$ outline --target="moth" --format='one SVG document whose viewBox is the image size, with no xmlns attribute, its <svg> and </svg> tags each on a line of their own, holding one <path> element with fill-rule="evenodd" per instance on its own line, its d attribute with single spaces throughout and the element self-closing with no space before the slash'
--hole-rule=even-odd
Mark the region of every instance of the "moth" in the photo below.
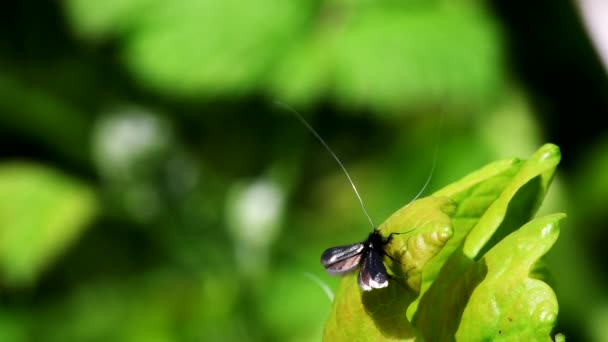
<svg viewBox="0 0 608 342">
<path fill-rule="evenodd" d="M 321 263 L 327 272 L 331 275 L 342 275 L 354 270 L 358 266 L 360 266 L 358 281 L 359 286 L 364 292 L 387 287 L 389 276 L 383 262 L 383 256 L 386 256 L 395 261 L 383 248 L 392 240 L 393 235 L 403 234 L 409 232 L 397 233 L 391 233 L 386 239 L 382 236 L 368 213 L 361 197 L 349 173 L 346 168 L 337 156 L 325 141 L 307 121 L 294 109 L 280 102 L 274 102 L 295 115 L 301 122 L 317 139 L 337 162 L 346 176 L 360 204 L 363 211 L 373 228 L 373 230 L 365 241 L 358 243 L 328 248 L 321 254 Z M 428 185 L 433 174 L 437 158 L 438 144 L 437 146 L 431 171 L 424 185 L 418 194 L 409 202 L 411 203 L 417 199 L 424 191 Z"/>
<path fill-rule="evenodd" d="M 390 242 L 393 234 L 389 235 L 386 239 L 382 237 L 379 230 L 374 229 L 365 241 L 348 245 L 329 248 L 322 253 L 321 262 L 327 272 L 331 275 L 341 275 L 351 271 L 360 266 L 358 281 L 359 287 L 364 291 L 370 291 L 374 289 L 384 288 L 388 286 L 388 275 L 382 259 L 383 255 L 388 255 L 384 250 L 384 246 Z"/>
</svg>

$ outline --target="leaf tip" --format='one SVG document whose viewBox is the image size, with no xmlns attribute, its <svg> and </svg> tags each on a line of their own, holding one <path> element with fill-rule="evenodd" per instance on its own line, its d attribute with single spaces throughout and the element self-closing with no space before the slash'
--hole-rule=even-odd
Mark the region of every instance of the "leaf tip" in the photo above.
<svg viewBox="0 0 608 342">
<path fill-rule="evenodd" d="M 554 336 L 554 341 L 557 342 L 565 342 L 566 340 L 565 335 L 563 333 L 559 333 Z"/>
<path fill-rule="evenodd" d="M 557 145 L 550 143 L 546 143 L 536 152 L 536 156 L 537 156 L 539 160 L 543 161 L 551 159 L 555 159 L 560 160 L 561 158 L 561 153 L 560 149 Z"/>
<path fill-rule="evenodd" d="M 545 219 L 547 220 L 547 224 L 544 225 L 541 230 L 541 237 L 544 238 L 553 235 L 559 234 L 559 226 L 562 220 L 567 217 L 567 215 L 563 213 L 556 213 L 558 214 L 554 214 L 546 216 Z"/>
</svg>

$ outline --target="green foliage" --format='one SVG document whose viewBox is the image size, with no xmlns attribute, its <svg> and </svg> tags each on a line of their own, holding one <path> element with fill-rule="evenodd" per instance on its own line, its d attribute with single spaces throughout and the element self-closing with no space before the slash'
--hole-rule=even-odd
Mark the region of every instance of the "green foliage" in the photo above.
<svg viewBox="0 0 608 342">
<path fill-rule="evenodd" d="M 347 106 L 369 107 L 381 112 L 415 108 L 439 101 L 469 106 L 487 102 L 500 89 L 501 49 L 496 24 L 479 5 L 443 6 L 439 4 L 420 4 L 398 5 L 390 2 L 366 3 L 343 1 L 320 2 L 267 0 L 249 1 L 176 1 L 140 0 L 100 2 L 93 0 L 70 0 L 66 4 L 75 28 L 83 37 L 97 40 L 118 37 L 123 41 L 121 55 L 135 76 L 145 85 L 167 94 L 190 97 L 240 96 L 260 91 L 269 93 L 296 105 L 304 105 L 330 94 L 337 102 Z"/>
<path fill-rule="evenodd" d="M 23 163 L 0 164 L 0 246 L 0 270 L 3 281 L 13 286 L 17 286 L 29 284 L 36 280 L 43 268 L 67 248 L 82 232 L 93 217 L 97 207 L 97 201 L 89 186 L 49 168 L 35 164 Z"/>
<path fill-rule="evenodd" d="M 550 334 L 557 317 L 557 301 L 552 289 L 545 283 L 531 276 L 534 266 L 556 241 L 563 214 L 555 214 L 531 220 L 547 191 L 560 158 L 559 149 L 554 145 L 545 145 L 526 161 L 515 159 L 495 162 L 438 191 L 432 195 L 404 207 L 387 219 L 379 228 L 386 235 L 416 228 L 413 232 L 396 236 L 386 250 L 398 262 L 387 260 L 393 279 L 389 288 L 365 292 L 359 290 L 354 273 L 344 278 L 340 285 L 325 332 L 325 341 L 382 340 L 488 340 L 500 337 L 527 340 L 550 340 Z"/>
<path fill-rule="evenodd" d="M 0 40 L 0 220 L 0 341 L 319 341 L 332 303 L 304 273 L 311 273 L 334 289 L 342 279 L 327 276 L 317 260 L 326 247 L 360 239 L 370 229 L 348 183 L 334 161 L 293 117 L 271 105 L 277 99 L 299 110 L 347 165 L 373 219 L 388 217 L 418 192 L 429 174 L 438 140 L 439 147 L 429 191 L 450 183 L 491 160 L 530 155 L 542 141 L 558 139 L 566 161 L 541 211 L 568 212 L 567 226 L 543 264 L 535 262 L 530 273 L 507 270 L 514 278 L 497 278 L 518 293 L 517 286 L 540 278 L 558 290 L 560 317 L 557 329 L 570 339 L 603 340 L 608 326 L 605 228 L 608 193 L 608 139 L 596 139 L 602 126 L 573 114 L 603 112 L 587 105 L 606 90 L 599 87 L 602 72 L 578 72 L 595 64 L 587 43 L 569 50 L 566 74 L 558 54 L 534 34 L 556 37 L 549 28 L 560 27 L 560 37 L 581 37 L 578 13 L 558 2 L 547 3 L 546 15 L 533 17 L 508 2 L 357 0 L 171 0 L 74 0 L 37 2 L 25 0 L 0 13 L 6 39 Z M 480 281 L 478 272 L 497 273 L 506 263 L 492 264 L 492 256 L 511 236 L 533 236 L 538 228 L 520 229 L 530 220 L 551 177 L 555 155 L 545 163 L 497 162 L 400 212 L 391 225 L 418 225 L 410 238 L 393 240 L 392 254 L 406 249 L 403 262 L 411 269 L 390 265 L 397 284 L 393 299 L 385 301 L 380 293 L 369 294 L 367 305 L 384 304 L 372 317 L 391 333 L 422 337 L 464 334 L 466 321 L 479 315 L 465 304 L 487 295 L 480 284 L 473 290 L 465 280 Z M 481 338 L 518 333 L 519 321 L 501 321 L 494 316 L 477 335 Z M 547 76 L 595 75 L 583 92 Z M 341 304 L 362 303 L 356 285 L 352 291 L 340 288 Z M 575 16 L 574 25 L 556 24 L 550 17 Z M 525 299 L 503 298 L 497 305 L 526 303 Z M 361 320 L 361 327 L 377 333 L 374 321 Z M 547 98 L 547 85 L 558 90 L 559 98 Z M 467 293 L 468 302 L 455 302 L 454 293 Z M 550 322 L 537 330 L 545 337 Z M 519 39 L 532 36 L 532 47 Z M 561 106 L 561 99 L 577 105 Z"/>
<path fill-rule="evenodd" d="M 501 337 L 508 339 L 546 340 L 551 341 L 550 334 L 557 320 L 558 304 L 552 288 L 544 282 L 530 277 L 530 271 L 539 258 L 543 256 L 555 242 L 559 233 L 559 222 L 566 216 L 562 214 L 554 214 L 535 219 L 508 236 L 491 249 L 476 266 L 477 277 L 485 272 L 483 279 L 473 279 L 478 285 L 473 291 L 462 315 L 456 338 L 460 340 L 483 340 Z"/>
</svg>

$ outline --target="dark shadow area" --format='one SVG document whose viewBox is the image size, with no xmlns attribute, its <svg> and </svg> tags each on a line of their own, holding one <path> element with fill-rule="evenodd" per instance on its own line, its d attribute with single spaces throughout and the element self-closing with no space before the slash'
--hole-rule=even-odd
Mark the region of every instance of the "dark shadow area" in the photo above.
<svg viewBox="0 0 608 342">
<path fill-rule="evenodd" d="M 458 328 L 464 310 L 474 289 L 483 281 L 488 271 L 485 263 L 476 263 L 464 255 L 460 247 L 444 265 L 436 279 L 420 300 L 419 308 L 413 317 L 413 321 L 423 334 L 426 341 L 442 341 L 448 338 L 453 339 Z"/>
<path fill-rule="evenodd" d="M 530 220 L 538 209 L 540 199 L 544 197 L 541 180 L 541 176 L 536 176 L 520 188 L 509 202 L 504 218 L 500 225 L 489 240 L 480 251 L 477 255 L 478 260 L 482 258 L 486 253 L 505 237 L 522 226 Z"/>
<path fill-rule="evenodd" d="M 406 310 L 413 301 L 415 297 L 410 289 L 397 281 L 392 281 L 387 288 L 373 291 L 363 292 L 362 297 L 363 305 L 367 314 L 371 317 L 378 329 L 385 335 L 393 339 L 410 339 L 415 337 L 414 331 L 416 330 L 407 319 L 406 314 Z"/>
<path fill-rule="evenodd" d="M 494 11 L 505 27 L 509 55 L 515 76 L 520 79 L 532 96 L 532 101 L 539 119 L 543 122 L 543 128 L 547 131 L 548 139 L 561 147 L 564 156 L 571 156 L 563 159 L 563 169 L 569 171 L 575 167 L 577 151 L 585 150 L 606 133 L 602 114 L 608 113 L 608 81 L 605 70 L 598 57 L 581 21 L 575 1 L 558 1 L 544 0 L 525 3 L 501 0 L 496 0 L 491 2 Z"/>
</svg>

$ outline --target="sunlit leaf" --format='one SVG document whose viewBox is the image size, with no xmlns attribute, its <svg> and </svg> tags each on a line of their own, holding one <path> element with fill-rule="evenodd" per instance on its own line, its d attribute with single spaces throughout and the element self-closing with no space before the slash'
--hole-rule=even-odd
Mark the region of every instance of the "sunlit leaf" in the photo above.
<svg viewBox="0 0 608 342">
<path fill-rule="evenodd" d="M 521 339 L 539 341 L 544 340 L 551 341 L 550 334 L 557 320 L 558 306 L 554 291 L 545 282 L 533 278 L 529 275 L 535 263 L 551 248 L 559 235 L 559 222 L 566 216 L 562 214 L 555 214 L 533 220 L 502 240 L 483 257 L 476 265 L 478 275 L 484 275 L 483 279 L 473 291 L 462 316 L 456 338 L 460 340 L 489 340 L 501 337 L 507 339 Z"/>
<path fill-rule="evenodd" d="M 426 340 L 453 340 L 457 331 L 461 340 L 476 339 L 470 327 L 458 330 L 465 311 L 472 321 L 479 322 L 471 312 L 492 307 L 492 303 L 482 301 L 477 291 L 484 288 L 498 296 L 495 301 L 506 308 L 514 302 L 511 290 L 532 284 L 541 297 L 519 296 L 519 308 L 528 311 L 513 314 L 528 318 L 515 330 L 518 336 L 533 338 L 540 336 L 548 338 L 557 314 L 557 304 L 551 288 L 540 280 L 530 280 L 529 275 L 538 259 L 551 247 L 557 237 L 557 224 L 564 215 L 556 215 L 534 221 L 517 230 L 532 218 L 545 195 L 560 158 L 559 148 L 549 144 L 540 148 L 527 162 L 515 159 L 492 163 L 435 193 L 430 197 L 419 200 L 393 214 L 380 228 L 384 235 L 415 229 L 410 233 L 396 236 L 385 250 L 399 262 L 387 261 L 394 278 L 388 288 L 364 293 L 358 287 L 355 274 L 345 277 L 341 282 L 325 332 L 326 340 L 410 340 L 422 337 Z M 500 256 L 509 249 L 520 250 L 521 268 L 518 275 L 509 276 L 498 274 L 499 270 L 513 267 L 509 259 Z M 476 328 L 485 333 L 498 332 L 496 322 L 488 322 L 486 326 Z M 492 281 L 492 277 L 505 277 L 504 282 Z M 548 305 L 536 306 L 538 298 Z M 541 331 L 526 335 L 537 328 Z"/>
<path fill-rule="evenodd" d="M 41 271 L 69 246 L 72 241 L 87 227 L 96 209 L 96 200 L 93 191 L 86 185 L 75 179 L 43 166 L 23 163 L 0 164 L 0 272 L 2 281 L 14 285 L 26 284 L 35 280 Z"/>
</svg>

